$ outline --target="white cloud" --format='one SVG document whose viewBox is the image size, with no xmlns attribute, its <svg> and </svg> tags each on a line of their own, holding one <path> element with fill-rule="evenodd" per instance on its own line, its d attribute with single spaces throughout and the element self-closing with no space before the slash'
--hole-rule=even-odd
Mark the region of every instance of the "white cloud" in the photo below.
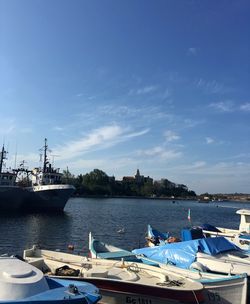
<svg viewBox="0 0 250 304">
<path fill-rule="evenodd" d="M 211 144 L 214 143 L 214 139 L 210 137 L 206 137 L 206 142 L 207 144 Z"/>
<path fill-rule="evenodd" d="M 240 106 L 240 110 L 248 112 L 250 112 L 250 103 L 246 103 L 244 104 L 243 104 Z"/>
<path fill-rule="evenodd" d="M 206 166 L 206 162 L 204 161 L 198 161 L 196 162 L 190 167 L 195 168 L 204 168 Z"/>
<path fill-rule="evenodd" d="M 190 47 L 188 50 L 188 54 L 193 55 L 197 55 L 197 53 L 199 49 L 194 47 Z"/>
<path fill-rule="evenodd" d="M 129 95 L 143 95 L 148 94 L 152 92 L 157 90 L 158 86 L 154 85 L 149 85 L 151 86 L 146 86 L 142 88 L 137 89 L 137 90 L 132 89 L 129 91 Z"/>
<path fill-rule="evenodd" d="M 138 151 L 138 155 L 142 156 L 155 157 L 159 157 L 164 159 L 167 160 L 179 158 L 182 154 L 180 151 L 170 150 L 168 150 L 162 147 L 158 146 L 157 146 L 147 150 L 142 150 Z"/>
<path fill-rule="evenodd" d="M 131 132 L 128 128 L 124 129 L 117 125 L 112 125 L 110 126 L 106 126 L 93 130 L 90 134 L 79 139 L 68 143 L 63 146 L 57 146 L 55 153 L 60 155 L 60 159 L 71 159 L 84 153 L 95 150 L 98 150 L 110 147 L 120 142 L 126 141 L 132 138 L 144 135 L 150 130 L 146 129 L 138 132 Z"/>
<path fill-rule="evenodd" d="M 209 106 L 221 112 L 232 112 L 234 109 L 234 105 L 232 101 L 221 101 L 223 102 L 211 103 Z"/>
<path fill-rule="evenodd" d="M 166 139 L 167 142 L 170 142 L 180 139 L 180 136 L 178 135 L 174 132 L 170 130 L 166 130 L 168 131 L 165 131 L 164 135 Z"/>
<path fill-rule="evenodd" d="M 62 127 L 56 126 L 52 128 L 54 129 L 52 130 L 59 131 L 63 131 L 65 129 Z"/>
<path fill-rule="evenodd" d="M 205 93 L 210 94 L 224 93 L 226 91 L 225 86 L 219 83 L 215 80 L 208 81 L 201 78 L 197 80 L 195 80 L 195 84 L 197 88 L 204 90 Z"/>
<path fill-rule="evenodd" d="M 100 113 L 107 115 L 112 115 L 116 117 L 122 117 L 127 116 L 134 117 L 141 113 L 141 109 L 133 107 L 124 106 L 110 105 L 104 105 L 106 106 L 101 106 L 99 109 Z"/>
</svg>

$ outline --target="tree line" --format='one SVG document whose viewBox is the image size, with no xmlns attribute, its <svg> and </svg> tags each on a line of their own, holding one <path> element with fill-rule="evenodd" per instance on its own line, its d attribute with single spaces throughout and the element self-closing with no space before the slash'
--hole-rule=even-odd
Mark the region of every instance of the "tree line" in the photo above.
<svg viewBox="0 0 250 304">
<path fill-rule="evenodd" d="M 189 198 L 196 197 L 196 193 L 193 191 L 188 189 L 186 185 L 180 184 L 176 184 L 172 182 L 167 179 L 162 179 L 159 181 L 155 181 L 147 178 L 138 182 L 135 179 L 130 181 L 116 181 L 114 177 L 111 177 L 101 170 L 95 169 L 90 172 L 85 174 L 81 174 L 77 176 L 72 175 L 69 171 L 63 171 L 63 183 L 69 183 L 75 186 L 76 190 L 74 194 L 82 196 L 124 196 L 159 197 Z"/>
</svg>

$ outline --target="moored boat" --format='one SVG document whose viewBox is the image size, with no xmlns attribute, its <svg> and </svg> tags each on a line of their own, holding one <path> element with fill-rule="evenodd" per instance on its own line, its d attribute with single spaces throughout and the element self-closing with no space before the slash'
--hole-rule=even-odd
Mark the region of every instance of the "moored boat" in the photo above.
<svg viewBox="0 0 250 304">
<path fill-rule="evenodd" d="M 240 249 L 223 237 L 219 237 L 215 238 L 207 238 L 190 240 L 158 246 L 135 249 L 131 251 L 142 259 L 145 256 L 150 259 L 165 264 L 171 263 L 179 267 L 187 269 L 194 268 L 195 264 L 200 266 L 200 270 L 206 270 L 212 272 L 226 274 L 240 274 L 245 273 L 250 277 L 250 254 Z"/>
<path fill-rule="evenodd" d="M 24 250 L 24 259 L 28 262 L 45 271 L 51 276 L 56 276 L 64 277 L 67 275 L 75 275 L 74 279 L 87 281 L 97 286 L 100 290 L 102 297 L 102 303 L 108 304 L 143 303 L 153 304 L 190 303 L 198 304 L 204 302 L 203 285 L 193 280 L 156 267 L 151 266 L 140 263 L 130 262 L 122 260 L 113 260 L 93 259 L 77 255 L 40 249 L 33 245 L 33 249 Z"/>
<path fill-rule="evenodd" d="M 28 195 L 23 206 L 23 210 L 34 211 L 42 211 L 46 212 L 53 211 L 63 211 L 64 208 L 68 200 L 71 196 L 75 190 L 74 185 L 62 184 L 62 176 L 63 174 L 59 172 L 59 168 L 53 168 L 48 159 L 48 149 L 47 140 L 45 137 L 45 143 L 43 149 L 43 168 L 35 168 L 32 172 L 32 186 L 24 188 L 28 191 Z"/>
<path fill-rule="evenodd" d="M 98 240 L 92 236 L 92 234 L 90 231 L 89 236 L 89 253 L 92 258 L 108 259 L 119 260 L 123 259 L 124 260 L 129 261 L 133 261 L 138 262 L 138 260 L 134 254 L 130 251 L 126 250 L 120 248 L 103 242 Z"/>
<path fill-rule="evenodd" d="M 25 190 L 17 185 L 16 183 L 17 171 L 9 169 L 4 169 L 4 162 L 7 158 L 7 152 L 4 147 L 4 144 L 0 153 L 0 211 L 12 211 L 12 212 L 20 210 L 22 207 L 23 201 L 27 194 Z"/>
<path fill-rule="evenodd" d="M 0 303 L 13 304 L 21 303 L 38 304 L 42 303 L 47 304 L 51 303 L 56 304 L 95 304 L 101 299 L 98 288 L 91 284 L 84 282 L 78 282 L 70 280 L 65 281 L 60 279 L 45 277 L 41 270 L 14 257 L 2 257 L 0 259 Z"/>
<path fill-rule="evenodd" d="M 248 209 L 241 209 L 236 211 L 236 213 L 240 215 L 240 220 L 239 229 L 232 229 L 220 227 L 215 227 L 209 224 L 205 224 L 201 225 L 203 232 L 206 237 L 215 237 L 222 236 L 226 238 L 231 242 L 232 242 L 242 249 L 246 250 L 250 250 L 250 210 Z"/>
<path fill-rule="evenodd" d="M 247 275 L 245 274 L 234 275 L 224 274 L 211 273 L 206 271 L 204 266 L 202 272 L 202 265 L 194 262 L 191 269 L 185 269 L 172 264 L 170 260 L 168 264 L 163 264 L 151 258 L 147 258 L 144 254 L 142 256 L 138 255 L 138 258 L 140 262 L 142 261 L 148 265 L 160 266 L 160 267 L 173 273 L 181 274 L 180 275 L 197 281 L 203 284 L 204 288 L 204 295 L 205 299 L 204 303 L 211 304 L 247 304 Z M 162 233 L 148 225 L 148 229 L 149 235 L 154 241 L 156 236 L 162 235 Z M 174 237 L 170 237 L 166 240 L 173 241 Z M 193 236 L 198 236 L 198 233 L 193 232 Z"/>
</svg>

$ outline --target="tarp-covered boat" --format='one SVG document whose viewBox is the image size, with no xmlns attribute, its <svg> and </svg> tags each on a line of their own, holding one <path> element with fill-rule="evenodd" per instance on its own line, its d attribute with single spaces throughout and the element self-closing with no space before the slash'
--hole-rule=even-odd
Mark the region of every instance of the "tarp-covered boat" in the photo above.
<svg viewBox="0 0 250 304">
<path fill-rule="evenodd" d="M 235 245 L 231 243 L 226 239 L 222 237 L 215 238 L 206 238 L 174 243 L 159 246 L 135 249 L 132 252 L 142 259 L 145 256 L 155 261 L 162 263 L 175 265 L 179 267 L 187 269 L 191 267 L 194 262 L 198 262 L 202 266 L 210 271 L 229 274 L 239 274 L 246 273 L 250 277 L 250 255 L 241 250 Z"/>
<path fill-rule="evenodd" d="M 236 211 L 236 213 L 240 215 L 240 222 L 239 229 L 232 229 L 220 227 L 216 227 L 212 225 L 209 224 L 205 224 L 201 225 L 203 232 L 206 237 L 215 237 L 222 236 L 226 238 L 231 242 L 232 242 L 242 249 L 246 250 L 250 250 L 250 210 L 248 209 L 241 209 Z"/>
</svg>

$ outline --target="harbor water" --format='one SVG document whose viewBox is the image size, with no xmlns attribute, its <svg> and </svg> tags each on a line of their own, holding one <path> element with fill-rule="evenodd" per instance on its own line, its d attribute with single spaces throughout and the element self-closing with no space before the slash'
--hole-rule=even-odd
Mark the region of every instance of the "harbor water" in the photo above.
<svg viewBox="0 0 250 304">
<path fill-rule="evenodd" d="M 145 246 L 145 235 L 148 224 L 161 231 L 168 232 L 175 236 L 180 237 L 180 230 L 185 227 L 198 226 L 204 223 L 208 223 L 213 225 L 237 229 L 239 225 L 240 216 L 235 213 L 238 209 L 250 207 L 248 203 L 230 202 L 221 202 L 199 203 L 196 201 L 181 201 L 146 199 L 124 199 L 114 198 L 110 199 L 88 198 L 71 198 L 66 205 L 65 210 L 62 214 L 13 214 L 9 213 L 0 215 L 0 254 L 15 254 L 22 255 L 23 250 L 30 247 L 34 244 L 40 245 L 43 249 L 59 250 L 67 252 L 69 245 L 73 245 L 75 254 L 88 254 L 88 234 L 91 230 L 93 236 L 103 241 L 122 248 L 130 250 Z M 188 211 L 190 208 L 191 221 L 188 220 Z"/>
</svg>

